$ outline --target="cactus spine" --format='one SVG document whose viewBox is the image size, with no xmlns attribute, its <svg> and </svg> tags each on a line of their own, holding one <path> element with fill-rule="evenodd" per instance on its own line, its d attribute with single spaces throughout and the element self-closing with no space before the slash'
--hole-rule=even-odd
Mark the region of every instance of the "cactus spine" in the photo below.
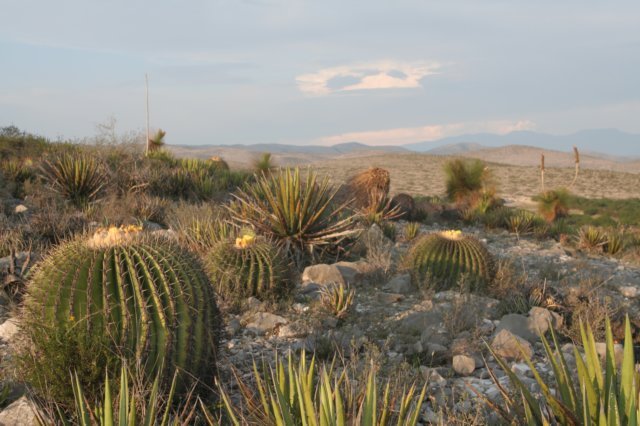
<svg viewBox="0 0 640 426">
<path fill-rule="evenodd" d="M 105 335 L 112 344 L 112 349 L 123 358 L 141 361 L 146 373 L 152 378 L 159 372 L 170 380 L 176 368 L 190 373 L 181 375 L 182 379 L 192 376 L 207 382 L 215 375 L 215 357 L 220 319 L 212 287 L 197 260 L 174 243 L 166 239 L 148 237 L 121 230 L 95 236 L 91 241 L 76 240 L 59 246 L 39 267 L 31 280 L 25 302 L 26 327 L 53 327 L 59 329 L 71 329 L 75 327 L 84 332 Z"/>
<path fill-rule="evenodd" d="M 417 287 L 432 289 L 436 291 L 446 290 L 457 285 L 463 276 L 470 290 L 476 290 L 488 284 L 493 276 L 493 268 L 491 255 L 482 243 L 473 237 L 463 235 L 460 231 L 445 231 L 438 233 L 427 235 L 419 239 L 408 253 L 407 264 L 411 272 L 412 280 Z"/>
</svg>

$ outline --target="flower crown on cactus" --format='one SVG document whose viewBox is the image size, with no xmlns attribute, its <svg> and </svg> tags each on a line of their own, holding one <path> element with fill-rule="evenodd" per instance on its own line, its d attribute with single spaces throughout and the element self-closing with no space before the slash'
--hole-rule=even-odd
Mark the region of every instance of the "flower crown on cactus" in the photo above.
<svg viewBox="0 0 640 426">
<path fill-rule="evenodd" d="M 92 237 L 88 240 L 88 246 L 92 248 L 101 248 L 108 247 L 131 241 L 136 236 L 142 232 L 142 226 L 130 225 L 124 226 L 122 225 L 119 227 L 112 226 L 108 228 L 98 228 Z"/>
<path fill-rule="evenodd" d="M 463 236 L 462 231 L 458 230 L 447 230 L 439 233 L 441 236 L 447 239 L 452 240 L 459 240 L 464 237 Z"/>
<path fill-rule="evenodd" d="M 255 241 L 255 235 L 245 234 L 241 237 L 237 237 L 235 243 L 235 247 L 239 249 L 244 249 L 249 247 L 253 245 Z"/>
</svg>

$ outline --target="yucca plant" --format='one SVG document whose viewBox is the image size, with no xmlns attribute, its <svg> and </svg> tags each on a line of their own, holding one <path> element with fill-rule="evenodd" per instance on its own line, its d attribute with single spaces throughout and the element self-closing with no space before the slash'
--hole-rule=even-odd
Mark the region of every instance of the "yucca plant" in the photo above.
<svg viewBox="0 0 640 426">
<path fill-rule="evenodd" d="M 185 371 L 178 388 L 183 391 L 194 377 L 210 385 L 216 370 L 217 341 L 221 323 L 212 286 L 198 260 L 171 240 L 145 235 L 136 227 L 102 229 L 89 239 L 79 238 L 56 247 L 46 259 L 39 264 L 27 286 L 21 327 L 32 344 L 25 355 L 26 369 L 34 384 L 60 400 L 70 397 L 67 376 L 69 370 L 76 370 L 83 385 L 95 389 L 95 369 L 82 376 L 80 372 L 99 364 L 101 357 L 115 356 L 139 361 L 149 378 L 161 373 L 164 384 L 176 369 Z M 91 365 L 84 365 L 87 355 L 92 357 Z"/>
<path fill-rule="evenodd" d="M 51 160 L 45 160 L 41 168 L 44 177 L 50 187 L 78 207 L 83 207 L 98 198 L 106 183 L 107 175 L 104 166 L 98 159 L 87 154 L 72 152 L 62 154 Z"/>
<path fill-rule="evenodd" d="M 227 240 L 220 241 L 209 250 L 205 257 L 210 276 L 218 294 L 231 301 L 239 301 L 250 296 L 254 296 L 264 300 L 275 300 L 286 296 L 291 287 L 287 257 L 283 254 L 281 249 L 263 238 L 258 238 L 246 232 L 234 242 Z"/>
<path fill-rule="evenodd" d="M 352 307 L 355 296 L 355 289 L 350 288 L 349 286 L 342 283 L 335 284 L 324 287 L 321 291 L 321 303 L 324 308 L 338 319 L 344 318 Z"/>
<path fill-rule="evenodd" d="M 250 387 L 236 374 L 243 400 L 241 405 L 246 408 L 243 413 L 222 388 L 220 392 L 228 424 L 236 426 L 247 424 L 294 426 L 305 425 L 401 426 L 414 426 L 418 424 L 421 408 L 426 392 L 426 384 L 421 391 L 414 385 L 400 392 L 392 387 L 388 381 L 384 386 L 381 394 L 375 370 L 371 369 L 365 381 L 353 382 L 346 369 L 337 372 L 335 362 L 317 369 L 315 358 L 308 362 L 303 351 L 298 360 L 294 360 L 290 351 L 286 365 L 277 355 L 274 367 L 264 365 L 261 373 L 254 361 L 254 378 L 257 392 L 252 391 Z"/>
<path fill-rule="evenodd" d="M 418 222 L 409 222 L 404 228 L 404 232 L 403 232 L 405 240 L 407 241 L 411 241 L 417 237 L 420 231 L 420 223 Z"/>
<path fill-rule="evenodd" d="M 579 248 L 585 249 L 591 251 L 602 251 L 607 242 L 607 237 L 605 233 L 600 229 L 596 227 L 592 226 L 583 226 L 578 232 L 577 239 Z"/>
<path fill-rule="evenodd" d="M 218 216 L 207 218 L 197 217 L 196 216 L 175 221 L 172 225 L 178 233 L 179 238 L 187 245 L 194 250 L 200 252 L 207 251 L 222 241 L 226 241 L 233 237 L 236 232 L 234 228 L 222 218 Z"/>
<path fill-rule="evenodd" d="M 353 176 L 347 180 L 346 188 L 353 199 L 353 205 L 356 209 L 365 210 L 371 210 L 373 205 L 375 211 L 380 211 L 380 207 L 390 201 L 388 198 L 390 186 L 390 175 L 388 171 L 382 168 L 372 167 Z"/>
<path fill-rule="evenodd" d="M 258 157 L 257 157 L 253 163 L 253 169 L 257 175 L 270 173 L 275 167 L 273 163 L 272 157 L 271 153 L 265 152 L 267 153 L 263 153 Z"/>
<path fill-rule="evenodd" d="M 256 181 L 233 194 L 235 201 L 228 207 L 232 221 L 239 227 L 249 227 L 257 233 L 275 242 L 282 247 L 297 265 L 301 266 L 313 260 L 329 256 L 336 258 L 345 250 L 341 245 L 349 237 L 356 233 L 354 216 L 345 211 L 345 204 L 339 205 L 333 203 L 336 191 L 329 183 L 328 177 L 319 182 L 314 171 L 308 170 L 304 178 L 298 169 L 285 168 L 275 173 L 258 177 Z"/>
<path fill-rule="evenodd" d="M 10 159 L 0 162 L 0 171 L 6 179 L 18 183 L 23 183 L 33 177 L 34 177 L 33 162 L 29 159 L 25 160 L 21 160 L 13 158 L 15 159 Z"/>
<path fill-rule="evenodd" d="M 449 289 L 457 285 L 462 281 L 473 291 L 483 288 L 493 279 L 494 269 L 492 256 L 484 245 L 479 240 L 463 234 L 459 231 L 444 231 L 423 236 L 411 247 L 405 258 L 405 265 L 409 270 L 414 284 L 420 288 L 438 291 Z"/>
<path fill-rule="evenodd" d="M 504 387 L 495 379 L 496 384 L 502 393 L 507 407 L 502 407 L 485 399 L 485 401 L 509 422 L 520 423 L 513 413 L 521 413 L 526 423 L 532 425 L 637 425 L 640 418 L 639 384 L 640 377 L 635 368 L 634 346 L 628 316 L 625 322 L 625 334 L 622 361 L 619 369 L 610 322 L 606 319 L 606 347 L 604 363 L 604 369 L 596 349 L 596 345 L 593 333 L 589 325 L 580 324 L 580 329 L 583 354 L 574 345 L 574 355 L 576 362 L 576 371 L 571 370 L 561 349 L 553 329 L 551 329 L 551 337 L 555 350 L 543 334 L 541 339 L 556 382 L 554 389 L 544 380 L 536 366 L 528 356 L 522 351 L 523 356 L 540 388 L 541 396 L 537 398 L 509 367 L 509 365 L 488 346 L 496 360 L 520 395 L 517 399 L 512 398 Z"/>
<path fill-rule="evenodd" d="M 488 169 L 484 163 L 480 160 L 473 160 L 453 159 L 446 162 L 444 166 L 444 170 L 446 177 L 446 194 L 451 201 L 461 202 L 471 195 L 480 191 L 485 188 L 488 178 Z"/>
<path fill-rule="evenodd" d="M 568 214 L 569 208 L 568 206 L 569 202 L 570 194 L 568 190 L 561 187 L 560 189 L 550 190 L 542 192 L 538 197 L 538 211 L 546 221 L 550 223 L 555 221 L 556 219 L 564 217 Z"/>
</svg>

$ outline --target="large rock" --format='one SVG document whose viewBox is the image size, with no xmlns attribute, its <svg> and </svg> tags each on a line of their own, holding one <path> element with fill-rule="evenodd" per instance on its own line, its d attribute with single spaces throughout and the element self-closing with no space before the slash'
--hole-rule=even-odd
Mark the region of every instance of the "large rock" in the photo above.
<svg viewBox="0 0 640 426">
<path fill-rule="evenodd" d="M 563 325 L 563 318 L 558 314 L 541 307 L 532 307 L 529 313 L 529 329 L 535 332 L 539 335 L 546 334 L 550 326 L 556 330 Z"/>
<path fill-rule="evenodd" d="M 288 320 L 280 316 L 266 312 L 260 312 L 252 315 L 250 322 L 246 325 L 246 329 L 255 333 L 258 335 L 263 335 L 273 330 L 280 325 L 287 324 Z"/>
<path fill-rule="evenodd" d="M 523 360 L 525 356 L 530 358 L 533 354 L 533 350 L 531 344 L 526 340 L 514 334 L 507 329 L 503 329 L 497 333 L 492 342 L 491 347 L 496 354 L 497 355 L 506 360 Z"/>
<path fill-rule="evenodd" d="M 4 409 L 0 414 L 0 426 L 34 426 L 39 425 L 35 411 L 36 409 L 33 403 L 23 396 Z"/>
<path fill-rule="evenodd" d="M 535 342 L 538 338 L 537 333 L 531 327 L 528 317 L 518 314 L 508 314 L 502 317 L 496 329 L 496 333 L 506 330 L 518 336 L 531 342 Z"/>
</svg>

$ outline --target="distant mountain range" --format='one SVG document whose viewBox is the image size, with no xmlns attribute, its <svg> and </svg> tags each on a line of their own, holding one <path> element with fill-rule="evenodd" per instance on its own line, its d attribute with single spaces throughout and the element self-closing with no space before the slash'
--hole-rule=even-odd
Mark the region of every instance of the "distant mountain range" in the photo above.
<svg viewBox="0 0 640 426">
<path fill-rule="evenodd" d="M 234 166 L 247 167 L 261 153 L 270 151 L 276 164 L 283 165 L 309 164 L 330 159 L 395 154 L 426 153 L 432 155 L 456 155 L 479 158 L 487 161 L 518 165 L 533 165 L 539 162 L 540 153 L 544 152 L 550 166 L 564 167 L 568 164 L 572 164 L 572 149 L 574 145 L 580 149 L 584 167 L 626 170 L 636 170 L 640 159 L 640 135 L 630 134 L 614 129 L 597 129 L 582 131 L 567 135 L 553 135 L 528 131 L 520 131 L 502 135 L 485 133 L 465 135 L 445 138 L 439 140 L 409 144 L 401 146 L 370 146 L 356 141 L 329 146 L 272 144 L 187 146 L 175 145 L 168 147 L 177 155 L 204 158 L 220 156 Z"/>
<path fill-rule="evenodd" d="M 580 131 L 572 134 L 564 135 L 554 135 L 529 131 L 519 131 L 501 135 L 485 133 L 456 136 L 433 141 L 414 143 L 403 146 L 411 151 L 425 152 L 437 155 L 453 155 L 471 151 L 477 151 L 485 148 L 515 145 L 534 147 L 547 150 L 564 151 L 571 151 L 573 146 L 577 146 L 582 153 L 601 156 L 627 158 L 640 158 L 640 135 L 627 133 L 614 129 L 594 129 Z"/>
</svg>

